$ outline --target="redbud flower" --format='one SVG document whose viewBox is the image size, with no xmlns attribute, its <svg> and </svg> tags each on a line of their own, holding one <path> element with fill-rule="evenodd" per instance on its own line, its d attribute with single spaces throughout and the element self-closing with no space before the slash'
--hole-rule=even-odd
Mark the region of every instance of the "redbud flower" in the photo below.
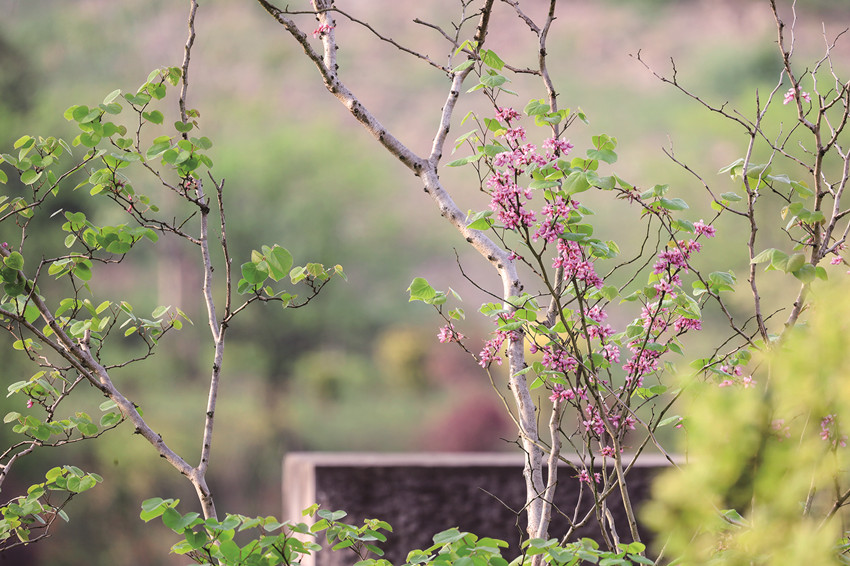
<svg viewBox="0 0 850 566">
<path fill-rule="evenodd" d="M 466 338 L 462 333 L 457 332 L 452 323 L 448 323 L 440 329 L 438 334 L 438 338 L 441 343 L 451 342 L 454 341 L 459 342 L 465 338 Z"/>
<path fill-rule="evenodd" d="M 795 92 L 792 86 L 785 94 L 783 104 L 787 104 L 794 100 Z M 811 101 L 809 93 L 804 91 L 800 91 L 801 97 L 809 103 Z"/>
<path fill-rule="evenodd" d="M 831 443 L 833 448 L 842 447 L 846 447 L 847 435 L 839 435 L 839 428 L 834 415 L 831 414 L 824 417 L 821 421 L 821 433 L 820 435 L 823 440 Z"/>
<path fill-rule="evenodd" d="M 716 229 L 712 226 L 704 224 L 702 219 L 694 224 L 694 228 L 697 235 L 704 235 L 707 237 L 714 237 L 716 234 Z"/>
<path fill-rule="evenodd" d="M 317 38 L 324 34 L 328 33 L 333 27 L 325 23 L 326 24 L 322 24 L 312 32 L 313 38 Z"/>
<path fill-rule="evenodd" d="M 497 109 L 496 116 L 497 120 L 509 122 L 516 119 L 520 118 L 521 114 L 512 108 L 506 107 L 500 107 Z"/>
<path fill-rule="evenodd" d="M 32 408 L 34 404 L 33 400 L 31 399 L 29 399 L 26 404 L 27 408 Z"/>
</svg>

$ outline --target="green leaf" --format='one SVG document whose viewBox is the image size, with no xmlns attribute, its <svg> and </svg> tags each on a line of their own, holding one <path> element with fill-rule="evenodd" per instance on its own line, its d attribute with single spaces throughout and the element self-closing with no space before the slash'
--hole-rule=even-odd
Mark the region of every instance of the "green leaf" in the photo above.
<svg viewBox="0 0 850 566">
<path fill-rule="evenodd" d="M 30 147 L 34 139 L 27 135 L 24 135 L 14 142 L 14 149 L 22 148 L 20 147 L 25 146 Z"/>
<path fill-rule="evenodd" d="M 804 283 L 811 283 L 818 275 L 816 268 L 810 263 L 805 263 L 795 270 L 788 269 L 798 279 Z"/>
<path fill-rule="evenodd" d="M 176 130 L 182 133 L 186 133 L 192 130 L 194 126 L 191 122 L 185 123 L 179 121 L 174 122 L 174 126 Z"/>
<path fill-rule="evenodd" d="M 249 283 L 247 284 L 254 286 L 262 284 L 268 276 L 268 274 L 258 269 L 257 264 L 250 262 L 241 265 L 242 278 Z"/>
<path fill-rule="evenodd" d="M 594 149 L 587 149 L 587 155 L 592 159 L 597 159 L 605 162 L 609 164 L 613 164 L 618 160 L 617 155 L 614 151 L 607 149 L 598 150 Z"/>
<path fill-rule="evenodd" d="M 110 93 L 104 98 L 103 103 L 104 104 L 108 104 L 112 103 L 115 99 L 119 97 L 121 93 L 121 89 L 116 89 Z"/>
<path fill-rule="evenodd" d="M 115 425 L 121 422 L 123 417 L 120 413 L 114 412 L 110 412 L 103 415 L 100 420 L 100 426 L 105 427 L 110 427 Z"/>
<path fill-rule="evenodd" d="M 801 197 L 806 198 L 813 196 L 814 192 L 810 189 L 806 183 L 792 180 L 790 183 L 792 188 L 798 193 Z"/>
<path fill-rule="evenodd" d="M 16 251 L 12 251 L 10 255 L 4 258 L 3 261 L 4 265 L 10 269 L 16 270 L 21 270 L 24 265 L 24 259 L 22 255 Z"/>
<path fill-rule="evenodd" d="M 666 198 L 660 198 L 660 204 L 663 208 L 671 210 L 684 210 L 689 208 L 686 202 L 679 198 L 668 199 Z"/>
<path fill-rule="evenodd" d="M 34 183 L 42 176 L 42 172 L 38 172 L 32 169 L 29 169 L 23 172 L 20 179 L 22 183 L 26 185 L 30 185 Z"/>
<path fill-rule="evenodd" d="M 152 313 L 152 317 L 155 319 L 159 319 L 160 318 L 170 309 L 170 305 L 168 306 L 160 306 L 155 309 Z"/>
<path fill-rule="evenodd" d="M 409 303 L 417 300 L 429 303 L 438 295 L 436 291 L 424 278 L 416 277 L 407 289 L 410 295 Z"/>
<path fill-rule="evenodd" d="M 460 72 L 470 67 L 475 63 L 475 59 L 467 59 L 452 69 L 452 72 L 455 73 Z"/>
<path fill-rule="evenodd" d="M 497 70 L 501 70 L 505 65 L 504 61 L 494 52 L 486 49 L 481 52 L 483 63 L 487 66 Z"/>
<path fill-rule="evenodd" d="M 682 417 L 678 415 L 674 415 L 663 419 L 660 423 L 659 421 L 658 427 L 662 427 L 670 424 L 677 423 L 682 420 Z"/>
<path fill-rule="evenodd" d="M 475 162 L 484 156 L 484 152 L 477 152 L 476 154 L 452 161 L 446 164 L 447 167 L 456 167 L 465 165 L 469 163 Z"/>
<path fill-rule="evenodd" d="M 787 261 L 787 265 L 784 267 L 784 271 L 788 272 L 793 273 L 797 271 L 802 268 L 805 263 L 805 255 L 802 253 L 797 253 L 790 256 Z M 812 278 L 814 275 L 814 269 L 812 265 Z"/>
<path fill-rule="evenodd" d="M 533 99 L 535 100 L 530 100 L 524 109 L 524 113 L 528 116 L 544 115 L 548 113 L 551 108 L 550 105 L 546 104 L 543 99 Z"/>
<path fill-rule="evenodd" d="M 284 248 L 275 245 L 270 251 L 271 253 L 265 256 L 269 269 L 269 276 L 276 282 L 286 277 L 293 264 L 293 258 L 290 252 Z"/>
<path fill-rule="evenodd" d="M 567 195 L 570 195 L 588 190 L 592 185 L 587 181 L 587 177 L 583 171 L 573 171 L 566 179 L 563 184 L 563 189 Z"/>
<path fill-rule="evenodd" d="M 491 218 L 493 211 L 481 211 L 469 216 L 469 223 L 466 227 L 473 230 L 487 230 L 492 226 L 494 222 Z"/>
<path fill-rule="evenodd" d="M 219 549 L 226 560 L 230 563 L 234 564 L 238 562 L 241 554 L 239 546 L 231 540 L 227 540 L 220 543 Z"/>
<path fill-rule="evenodd" d="M 488 74 L 482 76 L 480 80 L 480 84 L 486 87 L 492 88 L 496 88 L 500 87 L 507 82 L 510 82 L 508 78 L 494 71 L 489 71 Z"/>
<path fill-rule="evenodd" d="M 433 538 L 434 545 L 443 545 L 456 542 L 464 538 L 469 533 L 461 532 L 456 528 L 452 528 L 436 534 Z"/>
<path fill-rule="evenodd" d="M 147 150 L 145 155 L 147 159 L 152 159 L 163 153 L 167 150 L 171 148 L 170 138 L 167 138 L 164 140 L 157 138 L 154 142 L 152 146 Z"/>
</svg>

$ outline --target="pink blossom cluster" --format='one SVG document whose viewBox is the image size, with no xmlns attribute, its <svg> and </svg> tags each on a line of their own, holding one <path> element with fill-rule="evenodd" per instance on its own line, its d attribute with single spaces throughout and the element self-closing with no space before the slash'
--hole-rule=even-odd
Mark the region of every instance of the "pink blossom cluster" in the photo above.
<svg viewBox="0 0 850 566">
<path fill-rule="evenodd" d="M 515 332 L 499 331 L 497 330 L 493 338 L 487 341 L 479 354 L 479 360 L 478 362 L 481 367 L 487 367 L 490 363 L 495 361 L 500 366 L 503 360 L 499 353 L 506 339 L 514 341 L 519 339 L 519 335 Z"/>
<path fill-rule="evenodd" d="M 790 427 L 786 425 L 784 419 L 776 419 L 771 422 L 771 428 L 780 440 L 786 439 L 791 437 Z"/>
<path fill-rule="evenodd" d="M 603 285 L 603 280 L 595 271 L 593 263 L 585 259 L 581 246 L 576 242 L 569 240 L 558 240 L 557 245 L 558 257 L 553 261 L 552 268 L 564 268 L 564 279 L 574 279 L 585 283 L 589 287 L 601 288 Z"/>
<path fill-rule="evenodd" d="M 598 436 L 602 436 L 605 432 L 605 425 L 599 410 L 595 406 L 588 405 L 585 409 L 588 418 L 581 422 L 587 432 L 591 431 Z M 635 430 L 636 419 L 632 416 L 628 415 L 623 419 L 619 413 L 608 411 L 608 420 L 615 431 L 623 427 L 629 430 Z"/>
<path fill-rule="evenodd" d="M 567 140 L 562 140 L 555 138 L 549 138 L 543 142 L 543 146 L 547 151 L 547 156 L 551 159 L 557 155 L 566 156 L 575 146 Z"/>
<path fill-rule="evenodd" d="M 751 375 L 745 375 L 743 366 L 738 365 L 731 367 L 724 365 L 719 368 L 724 373 L 730 374 L 730 378 L 725 379 L 719 383 L 718 387 L 727 387 L 735 385 L 742 385 L 744 389 L 753 387 L 758 383 L 752 377 Z"/>
<path fill-rule="evenodd" d="M 670 310 L 666 307 L 659 308 L 657 303 L 653 303 L 643 307 L 641 313 L 642 324 L 645 331 L 650 329 L 659 334 L 665 331 L 668 325 L 667 320 L 667 316 Z"/>
<path fill-rule="evenodd" d="M 591 483 L 591 477 L 586 469 L 582 469 L 576 477 L 582 482 Z M 601 475 L 598 471 L 592 475 L 596 484 L 601 483 Z"/>
<path fill-rule="evenodd" d="M 611 446 L 607 446 L 602 447 L 600 451 L 600 454 L 604 457 L 614 457 L 616 453 L 615 448 Z"/>
<path fill-rule="evenodd" d="M 493 163 L 495 167 L 508 169 L 507 173 L 517 175 L 521 173 L 527 167 L 532 164 L 542 165 L 546 165 L 546 159 L 535 153 L 536 149 L 535 145 L 530 144 L 518 145 L 512 149 L 497 154 L 494 158 Z M 520 128 L 522 134 L 523 136 L 525 131 Z M 517 132 L 509 135 L 519 135 Z M 530 194 L 530 190 L 526 190 Z"/>
<path fill-rule="evenodd" d="M 585 315 L 586 317 L 598 323 L 602 323 L 608 317 L 607 313 L 599 305 L 595 305 L 586 311 Z"/>
<path fill-rule="evenodd" d="M 520 118 L 521 116 L 519 112 L 514 109 L 510 107 L 497 107 L 496 118 L 500 121 L 509 123 Z"/>
<path fill-rule="evenodd" d="M 616 344 L 608 343 L 603 345 L 601 353 L 605 359 L 612 363 L 618 363 L 620 360 L 620 349 Z M 610 325 L 606 325 L 606 328 L 611 329 Z"/>
<path fill-rule="evenodd" d="M 694 228 L 695 232 L 698 236 L 703 235 L 709 238 L 716 236 L 716 229 L 712 226 L 706 225 L 702 219 L 699 221 L 694 223 Z"/>
<path fill-rule="evenodd" d="M 576 399 L 581 399 L 587 402 L 587 395 L 584 388 L 567 388 L 563 385 L 557 384 L 553 387 L 552 394 L 549 398 L 553 403 L 561 401 L 572 401 Z"/>
<path fill-rule="evenodd" d="M 542 209 L 544 219 L 533 236 L 533 240 L 536 241 L 541 238 L 550 243 L 555 242 L 564 231 L 564 225 L 562 220 L 568 217 L 571 210 L 577 208 L 578 203 L 574 201 L 570 202 L 566 201 L 560 196 L 556 196 L 552 202 L 547 202 Z"/>
<path fill-rule="evenodd" d="M 629 350 L 633 353 L 629 359 L 622 367 L 627 373 L 625 380 L 628 386 L 637 388 L 642 386 L 644 377 L 654 372 L 658 369 L 661 352 L 654 350 L 650 350 L 643 347 L 643 340 L 638 339 L 633 341 L 628 344 Z"/>
<path fill-rule="evenodd" d="M 786 105 L 794 100 L 795 96 L 795 91 L 792 86 L 785 94 L 783 104 Z M 811 99 L 809 93 L 800 90 L 799 86 L 797 91 L 800 91 L 800 95 L 806 102 L 811 102 Z"/>
<path fill-rule="evenodd" d="M 843 242 L 835 247 L 835 253 L 836 253 L 835 257 L 831 258 L 830 263 L 832 265 L 838 265 L 844 262 L 844 259 L 838 254 L 845 250 L 846 246 Z"/>
<path fill-rule="evenodd" d="M 685 317 L 681 317 L 674 322 L 674 328 L 677 333 L 682 332 L 689 330 L 701 330 L 701 319 L 693 319 Z"/>
<path fill-rule="evenodd" d="M 609 324 L 603 325 L 588 325 L 587 330 L 588 336 L 592 339 L 598 338 L 603 341 L 608 339 L 612 335 L 615 333 L 614 329 Z"/>
<path fill-rule="evenodd" d="M 821 439 L 830 443 L 833 449 L 840 447 L 846 447 L 847 436 L 840 434 L 840 430 L 834 414 L 828 414 L 821 421 L 821 431 L 820 435 Z"/>
<path fill-rule="evenodd" d="M 612 359 L 609 355 L 619 358 L 619 351 L 614 344 L 605 344 L 608 338 L 616 332 L 609 324 L 602 325 L 601 322 L 607 318 L 607 313 L 598 306 L 594 306 L 585 313 L 586 318 L 598 324 L 591 324 L 589 321 L 586 325 L 586 332 L 590 339 L 600 339 L 605 347 L 607 354 L 603 353 L 608 359 Z"/>
<path fill-rule="evenodd" d="M 438 338 L 441 343 L 445 343 L 454 341 L 459 342 L 467 337 L 456 330 L 452 323 L 448 323 L 441 328 L 438 334 Z"/>
<path fill-rule="evenodd" d="M 330 31 L 334 26 L 324 23 L 317 28 L 312 32 L 313 38 L 317 38 L 325 34 L 330 32 Z"/>
<path fill-rule="evenodd" d="M 653 273 L 658 274 L 666 272 L 681 270 L 687 272 L 688 268 L 687 260 L 690 258 L 691 253 L 699 252 L 702 245 L 694 240 L 681 240 L 677 242 L 675 247 L 666 249 L 658 254 L 658 261 L 655 263 Z"/>
<path fill-rule="evenodd" d="M 591 431 L 598 436 L 602 436 L 605 432 L 605 425 L 600 413 L 595 407 L 588 405 L 585 409 L 588 418 L 582 421 L 586 433 Z"/>
<path fill-rule="evenodd" d="M 491 200 L 490 209 L 497 213 L 498 218 L 508 230 L 515 230 L 520 227 L 526 227 L 532 225 L 536 219 L 534 213 L 524 208 L 522 200 L 530 200 L 532 196 L 531 190 L 526 188 L 520 188 L 514 179 L 516 177 L 505 172 L 496 172 L 488 178 L 487 185 L 491 192 Z"/>
<path fill-rule="evenodd" d="M 565 373 L 574 371 L 578 365 L 578 361 L 564 350 L 559 347 L 547 346 L 540 348 L 543 352 L 542 364 L 548 369 L 553 371 L 557 371 Z"/>
</svg>

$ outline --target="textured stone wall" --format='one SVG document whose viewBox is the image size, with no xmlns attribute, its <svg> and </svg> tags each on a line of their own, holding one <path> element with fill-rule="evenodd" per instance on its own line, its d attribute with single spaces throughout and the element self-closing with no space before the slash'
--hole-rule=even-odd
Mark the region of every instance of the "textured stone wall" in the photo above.
<svg viewBox="0 0 850 566">
<path fill-rule="evenodd" d="M 504 556 L 516 556 L 525 519 L 522 513 L 525 497 L 525 485 L 522 475 L 523 459 L 521 454 L 427 454 L 291 453 L 284 460 L 284 517 L 302 522 L 301 509 L 318 502 L 324 509 L 348 511 L 348 523 L 360 524 L 364 518 L 378 518 L 392 524 L 394 531 L 381 546 L 386 551 L 386 558 L 395 564 L 403 564 L 410 549 L 430 547 L 434 533 L 453 527 L 509 542 L 512 548 Z M 581 498 L 580 510 L 592 509 L 590 496 L 566 465 L 560 467 L 556 504 L 558 509 L 572 513 Z M 636 508 L 649 497 L 650 482 L 654 474 L 668 465 L 665 459 L 643 456 L 629 474 L 630 495 Z M 357 557 L 350 551 L 319 553 L 314 566 L 341 566 L 355 563 Z M 631 541 L 618 493 L 608 499 L 622 542 Z M 564 533 L 568 527 L 568 519 L 554 512 L 550 533 Z M 598 538 L 598 526 L 594 520 L 576 533 L 575 538 L 586 536 Z"/>
</svg>

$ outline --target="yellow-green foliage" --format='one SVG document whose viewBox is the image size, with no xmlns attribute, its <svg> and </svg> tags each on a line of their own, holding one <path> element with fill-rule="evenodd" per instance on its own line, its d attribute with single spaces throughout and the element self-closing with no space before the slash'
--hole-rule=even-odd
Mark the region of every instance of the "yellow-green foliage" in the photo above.
<svg viewBox="0 0 850 566">
<path fill-rule="evenodd" d="M 644 511 L 646 521 L 659 532 L 659 544 L 666 542 L 665 556 L 683 556 L 683 564 L 841 564 L 837 549 L 842 535 L 841 514 L 832 508 L 849 487 L 850 457 L 842 436 L 850 425 L 850 299 L 838 289 L 817 292 L 807 323 L 785 333 L 773 352 L 750 365 L 756 387 L 723 387 L 691 378 L 685 383 L 686 442 L 681 448 L 687 457 L 687 464 L 660 477 L 655 485 L 654 500 Z M 822 418 L 834 414 L 834 421 L 824 433 Z"/>
</svg>

